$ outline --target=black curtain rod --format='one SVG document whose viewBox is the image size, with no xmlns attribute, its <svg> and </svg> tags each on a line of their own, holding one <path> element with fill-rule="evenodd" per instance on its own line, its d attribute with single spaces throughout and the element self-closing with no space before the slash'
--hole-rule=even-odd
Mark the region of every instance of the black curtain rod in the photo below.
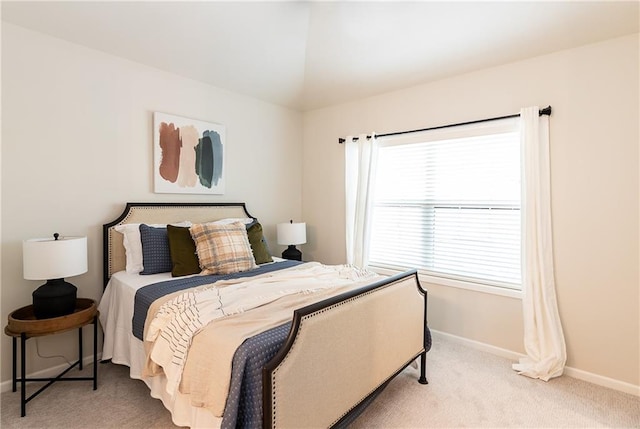
<svg viewBox="0 0 640 429">
<path fill-rule="evenodd" d="M 454 124 L 450 124 L 426 128 L 413 130 L 403 131 L 381 134 L 376 135 L 376 137 L 382 137 L 393 136 L 412 133 L 427 131 L 446 128 L 480 123 L 499 120 L 512 118 L 519 117 L 521 114 L 512 114 L 512 115 L 483 119 L 459 123 Z M 539 115 L 551 115 L 552 110 L 551 106 L 547 106 L 547 107 L 539 110 Z M 345 142 L 345 138 L 339 138 L 339 145 Z M 353 141 L 357 141 L 359 138 L 354 136 Z M 372 138 L 368 134 L 367 139 Z"/>
</svg>

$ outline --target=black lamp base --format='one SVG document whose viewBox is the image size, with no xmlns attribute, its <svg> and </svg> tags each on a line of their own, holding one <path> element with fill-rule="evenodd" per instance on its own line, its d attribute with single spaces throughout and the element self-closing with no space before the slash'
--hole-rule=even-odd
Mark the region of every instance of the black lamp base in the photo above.
<svg viewBox="0 0 640 429">
<path fill-rule="evenodd" d="M 289 245 L 287 249 L 284 250 L 282 254 L 282 258 L 292 260 L 302 261 L 302 255 L 301 251 L 296 248 L 295 245 Z"/>
<path fill-rule="evenodd" d="M 77 294 L 77 288 L 63 279 L 53 279 L 41 286 L 32 293 L 34 314 L 37 319 L 44 319 L 58 317 L 73 313 L 75 309 Z"/>
</svg>

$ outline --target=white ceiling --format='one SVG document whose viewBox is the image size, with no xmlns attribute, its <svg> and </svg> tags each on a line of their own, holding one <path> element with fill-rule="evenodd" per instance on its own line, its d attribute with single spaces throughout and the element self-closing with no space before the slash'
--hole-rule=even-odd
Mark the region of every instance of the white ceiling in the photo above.
<svg viewBox="0 0 640 429">
<path fill-rule="evenodd" d="M 467 72 L 578 46 L 639 31 L 639 2 L 587 2 L 575 1 L 553 2 L 373 2 L 166 2 L 162 1 L 114 2 L 2 1 L 2 20 L 229 90 L 295 109 L 306 110 L 332 105 Z"/>
</svg>

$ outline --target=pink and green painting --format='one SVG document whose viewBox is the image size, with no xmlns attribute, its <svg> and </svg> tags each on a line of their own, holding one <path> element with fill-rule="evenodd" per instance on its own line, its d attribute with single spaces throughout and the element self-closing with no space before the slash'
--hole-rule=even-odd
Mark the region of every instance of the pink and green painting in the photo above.
<svg viewBox="0 0 640 429">
<path fill-rule="evenodd" d="M 154 192 L 159 193 L 185 193 L 208 194 L 224 194 L 224 177 L 225 127 L 219 124 L 181 117 L 158 112 L 154 112 Z"/>
</svg>

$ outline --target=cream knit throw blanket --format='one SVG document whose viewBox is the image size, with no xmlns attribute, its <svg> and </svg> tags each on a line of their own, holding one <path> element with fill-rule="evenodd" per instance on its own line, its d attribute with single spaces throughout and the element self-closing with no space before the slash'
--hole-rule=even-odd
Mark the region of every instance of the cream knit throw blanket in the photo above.
<svg viewBox="0 0 640 429">
<path fill-rule="evenodd" d="M 179 388 L 182 393 L 191 393 L 191 405 L 209 408 L 217 416 L 222 416 L 230 383 L 232 359 L 236 349 L 245 339 L 290 320 L 295 309 L 364 284 L 368 284 L 381 277 L 373 272 L 346 265 L 327 266 L 316 262 L 311 262 L 287 269 L 249 278 L 226 280 L 171 294 L 154 302 L 149 309 L 145 326 L 145 344 L 147 352 L 146 377 L 163 373 L 167 379 L 166 388 L 168 393 L 174 395 Z M 208 334 L 200 341 L 204 344 L 215 344 L 215 352 L 213 357 L 210 347 L 195 347 L 197 352 L 191 350 L 191 345 L 202 330 Z M 187 360 L 193 360 L 197 373 L 190 372 L 184 381 L 183 376 Z M 225 332 L 220 329 L 209 329 L 223 324 Z"/>
</svg>

